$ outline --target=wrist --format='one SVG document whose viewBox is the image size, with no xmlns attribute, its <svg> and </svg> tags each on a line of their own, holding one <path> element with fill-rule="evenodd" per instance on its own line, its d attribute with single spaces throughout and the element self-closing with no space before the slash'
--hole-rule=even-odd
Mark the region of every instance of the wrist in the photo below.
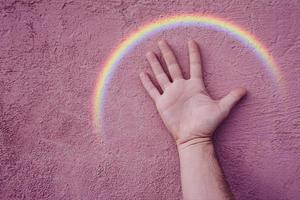
<svg viewBox="0 0 300 200">
<path fill-rule="evenodd" d="M 191 148 L 194 148 L 202 146 L 213 146 L 212 138 L 210 137 L 197 137 L 190 139 L 186 140 L 178 139 L 176 142 L 177 147 L 178 151 L 187 150 Z"/>
</svg>

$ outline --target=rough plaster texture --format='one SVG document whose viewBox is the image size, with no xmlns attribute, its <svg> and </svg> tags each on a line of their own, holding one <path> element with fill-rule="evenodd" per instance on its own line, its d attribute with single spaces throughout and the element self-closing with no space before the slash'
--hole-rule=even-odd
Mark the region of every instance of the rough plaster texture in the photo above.
<svg viewBox="0 0 300 200">
<path fill-rule="evenodd" d="M 101 199 L 105 200 L 122 199 L 167 199 L 172 200 L 181 199 L 180 181 L 177 152 L 174 143 L 160 120 L 153 104 L 139 82 L 138 73 L 143 70 L 149 70 L 144 54 L 149 49 L 159 52 L 155 42 L 160 38 L 165 38 L 172 44 L 187 76 L 188 69 L 186 39 L 193 38 L 201 45 L 204 61 L 205 81 L 211 94 L 217 98 L 227 93 L 230 88 L 242 84 L 248 88 L 249 93 L 236 108 L 231 115 L 216 132 L 215 143 L 218 156 L 226 177 L 237 199 L 278 200 L 300 200 L 300 93 L 299 89 L 300 73 L 300 1 L 237 1 L 179 1 L 138 0 L 132 1 L 82 1 L 63 0 L 57 1 L 35 0 L 2 0 L 0 4 L 0 159 L 0 199 Z M 142 42 L 139 46 L 127 55 L 114 75 L 110 84 L 105 106 L 104 131 L 101 137 L 94 132 L 91 116 L 91 98 L 100 64 L 126 35 L 143 23 L 165 15 L 186 12 L 213 14 L 235 22 L 260 38 L 270 50 L 282 70 L 285 86 L 276 86 L 272 80 L 272 76 L 262 65 L 255 55 L 236 40 L 223 33 L 199 28 L 182 28 L 158 33 Z"/>
</svg>

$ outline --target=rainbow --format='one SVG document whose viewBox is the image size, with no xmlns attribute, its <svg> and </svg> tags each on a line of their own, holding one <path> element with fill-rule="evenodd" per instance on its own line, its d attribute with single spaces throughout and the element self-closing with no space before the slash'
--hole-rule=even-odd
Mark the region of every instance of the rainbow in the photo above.
<svg viewBox="0 0 300 200">
<path fill-rule="evenodd" d="M 179 15 L 174 15 L 159 19 L 146 24 L 140 27 L 135 31 L 130 34 L 112 51 L 110 55 L 103 64 L 97 79 L 95 90 L 93 96 L 93 120 L 97 131 L 100 131 L 100 115 L 102 113 L 102 107 L 104 100 L 106 88 L 114 72 L 117 68 L 120 62 L 128 52 L 148 36 L 159 31 L 180 26 L 196 26 L 205 27 L 219 31 L 223 31 L 241 42 L 248 48 L 252 50 L 261 61 L 269 72 L 272 74 L 278 85 L 281 80 L 281 73 L 274 60 L 264 45 L 255 37 L 232 22 L 209 15 L 185 14 L 181 14 Z"/>
</svg>

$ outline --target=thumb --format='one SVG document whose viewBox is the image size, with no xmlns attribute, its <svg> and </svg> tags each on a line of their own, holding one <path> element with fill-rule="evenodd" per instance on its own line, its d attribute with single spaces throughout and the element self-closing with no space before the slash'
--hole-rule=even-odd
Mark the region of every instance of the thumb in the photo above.
<svg viewBox="0 0 300 200">
<path fill-rule="evenodd" d="M 222 110 L 229 113 L 230 111 L 234 106 L 247 92 L 246 88 L 240 87 L 235 89 L 234 89 L 229 92 L 229 94 L 228 94 L 222 98 L 219 102 L 219 104 Z"/>
</svg>

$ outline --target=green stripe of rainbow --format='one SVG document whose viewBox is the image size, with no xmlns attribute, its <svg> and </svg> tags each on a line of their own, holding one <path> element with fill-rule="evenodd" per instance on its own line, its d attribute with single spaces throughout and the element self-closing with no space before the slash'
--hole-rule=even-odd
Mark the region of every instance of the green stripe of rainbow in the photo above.
<svg viewBox="0 0 300 200">
<path fill-rule="evenodd" d="M 93 99 L 93 119 L 97 131 L 100 131 L 100 115 L 102 112 L 102 106 L 105 94 L 105 90 L 112 75 L 122 58 L 145 37 L 160 30 L 180 26 L 200 26 L 222 31 L 231 35 L 240 41 L 249 48 L 257 55 L 274 77 L 278 85 L 281 80 L 281 73 L 274 60 L 262 43 L 252 35 L 233 23 L 213 16 L 190 14 L 180 14 L 162 18 L 144 25 L 134 32 L 133 32 L 118 45 L 112 52 L 103 65 L 103 67 L 99 73 Z"/>
</svg>

